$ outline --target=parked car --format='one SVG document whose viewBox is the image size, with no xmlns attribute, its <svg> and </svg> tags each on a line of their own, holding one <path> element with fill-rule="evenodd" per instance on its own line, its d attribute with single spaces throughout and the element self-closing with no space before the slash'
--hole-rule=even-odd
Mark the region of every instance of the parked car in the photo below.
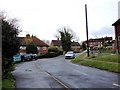
<svg viewBox="0 0 120 90">
<path fill-rule="evenodd" d="M 37 60 L 37 54 L 31 54 L 32 59 L 33 59 Z"/>
<path fill-rule="evenodd" d="M 24 60 L 27 61 L 31 61 L 32 59 L 32 55 L 31 54 L 28 54 L 24 55 Z"/>
<path fill-rule="evenodd" d="M 25 61 L 33 60 L 33 59 L 37 60 L 37 54 L 26 54 L 24 57 Z"/>
<path fill-rule="evenodd" d="M 13 61 L 16 62 L 20 62 L 21 60 L 21 56 L 18 54 L 17 54 L 13 56 Z"/>
<path fill-rule="evenodd" d="M 75 55 L 73 51 L 68 51 L 65 55 L 65 59 L 70 58 L 70 59 L 75 58 Z"/>
</svg>

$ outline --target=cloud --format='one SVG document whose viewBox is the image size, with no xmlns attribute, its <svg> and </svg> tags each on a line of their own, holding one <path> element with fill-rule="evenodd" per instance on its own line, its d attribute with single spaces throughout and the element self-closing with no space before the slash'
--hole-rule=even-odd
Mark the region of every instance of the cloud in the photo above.
<svg viewBox="0 0 120 90">
<path fill-rule="evenodd" d="M 110 36 L 114 36 L 114 29 L 111 27 L 105 26 L 107 27 L 103 27 L 98 30 L 94 31 L 96 30 L 90 32 L 90 36 L 95 37 L 101 37 Z"/>
</svg>

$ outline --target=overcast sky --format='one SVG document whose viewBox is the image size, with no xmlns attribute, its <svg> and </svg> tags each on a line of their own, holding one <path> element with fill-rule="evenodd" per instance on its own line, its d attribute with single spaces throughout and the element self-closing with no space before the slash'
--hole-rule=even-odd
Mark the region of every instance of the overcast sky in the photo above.
<svg viewBox="0 0 120 90">
<path fill-rule="evenodd" d="M 22 31 L 19 36 L 24 36 L 28 33 L 35 35 L 42 40 L 49 40 L 56 39 L 55 34 L 56 36 L 57 30 L 57 29 L 62 27 L 63 26 L 69 26 L 76 34 L 80 41 L 86 40 L 86 36 L 85 17 L 85 4 L 87 4 L 88 12 L 88 24 L 89 34 L 89 38 L 103 37 L 108 36 L 113 36 L 114 38 L 114 29 L 112 25 L 118 18 L 118 3 L 120 0 L 0 0 L 0 10 L 7 12 L 7 15 L 11 18 L 16 18 L 19 20 L 19 24 L 22 30 Z"/>
</svg>

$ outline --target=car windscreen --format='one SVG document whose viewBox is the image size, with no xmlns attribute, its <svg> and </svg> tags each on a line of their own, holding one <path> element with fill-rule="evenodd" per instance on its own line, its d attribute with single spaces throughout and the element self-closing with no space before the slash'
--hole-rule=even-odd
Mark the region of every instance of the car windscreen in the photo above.
<svg viewBox="0 0 120 90">
<path fill-rule="evenodd" d="M 73 54 L 73 52 L 67 52 L 67 54 Z"/>
</svg>

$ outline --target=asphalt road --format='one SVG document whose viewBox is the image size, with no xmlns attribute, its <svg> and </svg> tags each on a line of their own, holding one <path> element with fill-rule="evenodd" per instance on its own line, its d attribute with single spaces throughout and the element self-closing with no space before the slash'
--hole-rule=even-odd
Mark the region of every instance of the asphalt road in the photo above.
<svg viewBox="0 0 120 90">
<path fill-rule="evenodd" d="M 66 88 L 64 87 L 69 88 L 116 88 L 120 87 L 120 86 L 118 83 L 118 74 L 97 69 L 80 65 L 78 65 L 71 63 L 69 59 L 64 59 L 64 56 L 62 55 L 54 58 L 42 59 L 35 60 L 37 61 L 23 62 L 21 63 L 16 65 L 16 69 L 17 70 L 13 71 L 13 75 L 15 76 L 16 80 L 16 88 Z"/>
</svg>

